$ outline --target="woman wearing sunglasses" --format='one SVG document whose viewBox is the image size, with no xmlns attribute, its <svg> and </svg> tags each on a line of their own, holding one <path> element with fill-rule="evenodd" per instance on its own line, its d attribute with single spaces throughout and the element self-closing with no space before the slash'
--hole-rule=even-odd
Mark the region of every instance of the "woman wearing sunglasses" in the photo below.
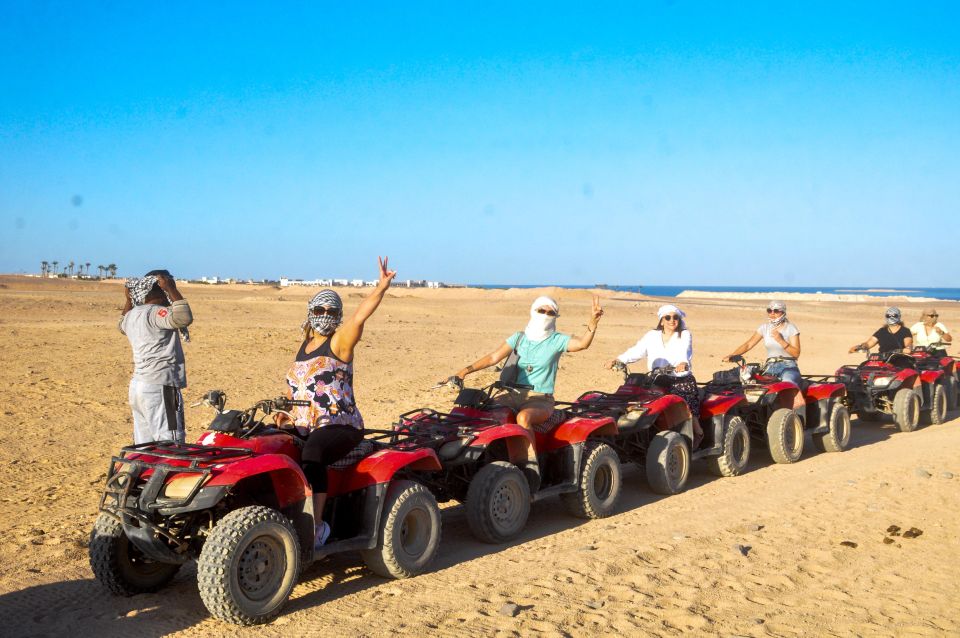
<svg viewBox="0 0 960 638">
<path fill-rule="evenodd" d="M 353 387 L 353 364 L 354 350 L 362 335 L 365 322 L 379 306 L 396 273 L 388 269 L 388 259 L 378 259 L 380 272 L 378 285 L 360 304 L 350 318 L 343 320 L 343 309 L 341 297 L 332 290 L 321 290 L 307 304 L 307 317 L 303 324 L 303 341 L 286 376 L 289 398 L 309 401 L 311 405 L 294 407 L 291 411 L 294 426 L 309 432 L 301 454 L 304 472 L 313 490 L 313 502 L 317 525 L 315 532 L 315 546 L 323 546 L 330 533 L 330 526 L 321 519 L 327 493 L 327 467 L 342 458 L 363 439 L 363 419 L 356 405 Z M 284 415 L 278 415 L 278 425 L 292 425 Z"/>
<path fill-rule="evenodd" d="M 523 331 L 516 332 L 506 339 L 497 349 L 457 372 L 455 376 L 462 380 L 468 375 L 492 366 L 505 359 L 515 350 L 518 354 L 516 384 L 516 389 L 498 397 L 497 403 L 513 410 L 516 415 L 516 423 L 528 430 L 547 421 L 553 413 L 554 405 L 553 393 L 560 356 L 565 352 L 577 352 L 590 347 L 603 311 L 597 296 L 593 297 L 591 313 L 585 333 L 578 337 L 556 332 L 556 321 L 559 314 L 558 303 L 549 297 L 540 296 L 531 304 L 529 322 Z M 531 485 L 531 493 L 538 489 L 540 475 L 534 448 L 531 443 L 527 451 L 527 462 L 523 467 Z"/>
<path fill-rule="evenodd" d="M 912 332 L 902 324 L 900 308 L 890 307 L 885 310 L 885 325 L 879 329 L 863 343 L 852 346 L 848 352 L 853 353 L 859 348 L 871 348 L 878 344 L 880 352 L 903 352 L 908 353 L 912 350 L 913 342 Z"/>
<path fill-rule="evenodd" d="M 787 317 L 785 303 L 781 301 L 771 301 L 766 309 L 768 321 L 760 325 L 752 336 L 723 360 L 728 362 L 733 357 L 744 354 L 763 340 L 767 353 L 767 362 L 764 373 L 799 385 L 802 378 L 796 361 L 801 352 L 799 330 Z"/>
<path fill-rule="evenodd" d="M 699 422 L 700 402 L 698 389 L 692 371 L 692 336 L 685 323 L 685 313 L 676 306 L 668 304 L 660 307 L 657 312 L 658 320 L 657 326 L 648 332 L 634 345 L 616 358 L 606 363 L 606 368 L 613 368 L 617 361 L 627 364 L 646 358 L 650 370 L 667 366 L 673 366 L 674 370 L 671 375 L 674 379 L 670 386 L 670 392 L 684 399 L 688 406 L 693 417 L 694 437 L 694 449 L 698 446 L 703 434 Z"/>
<path fill-rule="evenodd" d="M 914 324 L 910 329 L 913 337 L 913 345 L 918 346 L 929 347 L 935 344 L 948 344 L 952 342 L 952 337 L 946 327 L 938 321 L 939 316 L 936 309 L 930 308 L 923 310 L 920 321 Z"/>
</svg>

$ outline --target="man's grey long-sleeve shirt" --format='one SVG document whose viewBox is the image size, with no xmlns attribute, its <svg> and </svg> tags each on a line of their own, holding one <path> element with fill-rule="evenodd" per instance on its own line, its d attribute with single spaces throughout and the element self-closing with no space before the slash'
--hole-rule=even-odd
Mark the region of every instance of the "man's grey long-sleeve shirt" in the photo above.
<svg viewBox="0 0 960 638">
<path fill-rule="evenodd" d="M 127 337 L 132 347 L 134 363 L 134 378 L 146 383 L 175 386 L 181 388 L 186 387 L 185 358 L 177 329 L 189 326 L 193 320 L 192 312 L 186 300 L 178 300 L 167 306 L 152 304 L 144 304 L 133 308 L 120 319 L 119 328 Z"/>
</svg>

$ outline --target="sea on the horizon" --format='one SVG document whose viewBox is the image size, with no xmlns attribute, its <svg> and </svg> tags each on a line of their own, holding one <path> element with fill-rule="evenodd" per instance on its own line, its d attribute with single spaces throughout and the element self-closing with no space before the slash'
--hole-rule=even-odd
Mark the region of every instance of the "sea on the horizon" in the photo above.
<svg viewBox="0 0 960 638">
<path fill-rule="evenodd" d="M 511 285 L 489 284 L 468 284 L 469 287 L 488 289 L 533 288 L 547 287 L 551 286 L 574 289 L 588 289 L 601 288 L 624 292 L 633 292 L 656 297 L 675 297 L 683 291 L 692 290 L 709 292 L 750 293 L 773 293 L 778 292 L 791 293 L 860 294 L 881 297 L 889 296 L 908 297 L 921 297 L 960 301 L 960 288 L 904 288 L 900 289 L 864 287 L 802 287 L 788 286 L 766 287 L 736 286 L 705 286 L 697 285 L 675 286 L 654 286 L 604 285 L 534 284 Z"/>
</svg>

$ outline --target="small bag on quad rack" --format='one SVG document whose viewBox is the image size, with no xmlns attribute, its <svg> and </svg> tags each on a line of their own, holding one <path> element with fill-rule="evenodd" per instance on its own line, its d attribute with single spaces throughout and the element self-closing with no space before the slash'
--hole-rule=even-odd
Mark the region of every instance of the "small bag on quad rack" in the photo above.
<svg viewBox="0 0 960 638">
<path fill-rule="evenodd" d="M 243 421 L 242 417 L 243 413 L 239 410 L 228 410 L 223 412 L 217 413 L 208 428 L 209 430 L 228 434 L 236 434 L 240 432 L 242 428 Z"/>
<path fill-rule="evenodd" d="M 739 368 L 731 368 L 733 369 L 714 372 L 710 385 L 719 386 L 733 386 L 742 384 Z"/>
</svg>

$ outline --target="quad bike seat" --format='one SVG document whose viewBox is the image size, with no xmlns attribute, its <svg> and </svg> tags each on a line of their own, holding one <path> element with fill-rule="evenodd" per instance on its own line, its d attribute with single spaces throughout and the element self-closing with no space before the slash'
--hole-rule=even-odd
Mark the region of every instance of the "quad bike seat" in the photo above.
<svg viewBox="0 0 960 638">
<path fill-rule="evenodd" d="M 562 409 L 554 409 L 554 410 L 550 417 L 543 423 L 533 426 L 534 430 L 539 433 L 544 434 L 549 432 L 569 418 L 566 410 Z"/>
<path fill-rule="evenodd" d="M 364 458 L 377 451 L 379 447 L 376 442 L 368 439 L 364 439 L 359 442 L 357 446 L 349 452 L 341 459 L 328 466 L 335 469 L 345 469 L 357 463 Z"/>
</svg>

